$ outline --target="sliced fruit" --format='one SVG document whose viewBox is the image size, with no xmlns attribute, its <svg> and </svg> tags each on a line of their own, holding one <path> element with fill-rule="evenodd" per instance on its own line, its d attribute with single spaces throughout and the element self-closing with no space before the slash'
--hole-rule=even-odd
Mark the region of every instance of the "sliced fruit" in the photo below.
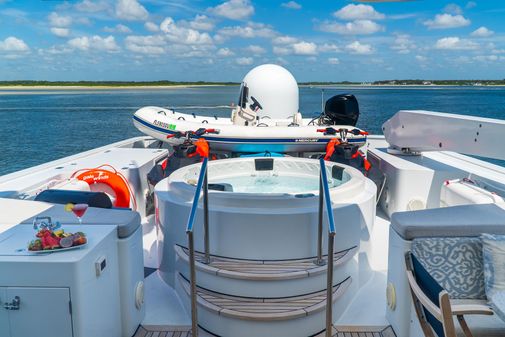
<svg viewBox="0 0 505 337">
<path fill-rule="evenodd" d="M 62 248 L 68 248 L 73 246 L 74 242 L 74 241 L 72 236 L 68 236 L 61 239 L 59 243 Z"/>
<path fill-rule="evenodd" d="M 71 212 L 75 205 L 72 203 L 67 203 L 64 207 L 65 211 L 70 212 Z"/>
</svg>

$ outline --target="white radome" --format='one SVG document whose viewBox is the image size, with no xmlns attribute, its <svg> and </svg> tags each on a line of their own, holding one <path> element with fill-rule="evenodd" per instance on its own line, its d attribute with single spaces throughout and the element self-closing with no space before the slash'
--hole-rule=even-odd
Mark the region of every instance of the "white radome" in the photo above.
<svg viewBox="0 0 505 337">
<path fill-rule="evenodd" d="M 285 119 L 291 117 L 297 113 L 299 109 L 299 91 L 297 82 L 291 73 L 286 69 L 280 66 L 273 64 L 264 64 L 254 68 L 246 74 L 243 80 L 243 85 L 248 87 L 247 107 L 253 103 L 252 96 L 256 99 L 262 107 L 262 109 L 257 110 L 257 115 L 261 118 L 267 116 L 273 119 Z"/>
</svg>

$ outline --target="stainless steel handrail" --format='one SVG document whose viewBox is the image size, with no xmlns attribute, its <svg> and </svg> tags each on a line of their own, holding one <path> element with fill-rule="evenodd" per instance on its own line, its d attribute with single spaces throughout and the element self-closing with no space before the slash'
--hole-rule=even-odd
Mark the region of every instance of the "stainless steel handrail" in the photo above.
<svg viewBox="0 0 505 337">
<path fill-rule="evenodd" d="M 323 188 L 325 200 L 324 199 L 328 216 L 329 232 L 331 233 L 335 233 L 335 227 L 333 213 L 330 211 L 332 210 L 331 206 L 331 202 L 328 183 L 327 175 L 326 171 L 325 162 L 323 158 L 320 158 L 321 176 L 323 184 Z"/>
<path fill-rule="evenodd" d="M 323 204 L 321 200 L 323 196 L 321 196 L 321 189 L 322 189 L 324 197 L 324 204 L 326 208 L 328 220 L 328 244 L 327 267 L 327 280 L 326 313 L 326 328 L 325 337 L 332 337 L 332 315 L 333 281 L 333 254 L 334 248 L 335 226 L 329 190 L 328 181 L 325 162 L 323 158 L 320 158 L 320 205 L 319 210 L 322 214 L 322 210 L 321 204 Z M 321 230 L 320 240 L 317 242 L 322 241 L 322 215 L 320 213 L 319 218 Z M 317 250 L 322 252 L 322 247 Z"/>
<path fill-rule="evenodd" d="M 192 332 L 193 337 L 198 337 L 197 299 L 196 281 L 195 258 L 195 254 L 193 232 L 193 227 L 200 197 L 203 185 L 204 187 L 204 210 L 205 214 L 204 218 L 205 222 L 204 227 L 205 233 L 205 254 L 207 259 L 209 253 L 208 250 L 208 203 L 207 168 L 208 158 L 205 157 L 202 163 L 197 184 L 192 206 L 186 228 L 186 233 L 188 237 L 189 260 L 190 268 L 190 286 L 191 308 Z"/>
<path fill-rule="evenodd" d="M 186 228 L 186 232 L 192 231 L 199 200 L 206 174 L 207 170 L 208 157 L 207 159 L 206 156 L 202 162 L 202 165 L 200 171 L 195 193 L 192 204 L 192 206 L 188 220 Z"/>
</svg>

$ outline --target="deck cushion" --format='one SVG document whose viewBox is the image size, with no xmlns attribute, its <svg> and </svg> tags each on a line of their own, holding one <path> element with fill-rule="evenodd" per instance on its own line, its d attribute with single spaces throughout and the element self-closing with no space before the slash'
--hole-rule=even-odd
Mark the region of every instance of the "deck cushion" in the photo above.
<svg viewBox="0 0 505 337">
<path fill-rule="evenodd" d="M 491 306 L 494 312 L 504 321 L 505 321 L 505 291 L 500 291 L 493 293 L 489 298 L 489 303 Z"/>
<path fill-rule="evenodd" d="M 484 274 L 485 278 L 485 288 L 487 296 L 492 297 L 494 293 L 505 292 L 505 235 L 482 234 L 481 238 L 483 247 Z"/>
<path fill-rule="evenodd" d="M 486 299 L 486 294 L 484 284 L 484 275 L 481 240 L 478 238 L 456 237 L 435 237 L 431 238 L 421 238 L 412 240 L 412 251 L 422 265 L 430 274 L 449 294 L 452 299 Z"/>
<path fill-rule="evenodd" d="M 461 237 L 465 236 L 470 237 L 478 237 L 482 233 L 505 234 L 505 209 L 495 204 L 478 204 L 474 205 L 465 205 L 416 211 L 402 212 L 397 212 L 392 215 L 391 222 L 391 226 L 396 233 L 405 240 L 410 240 L 421 237 Z"/>
</svg>

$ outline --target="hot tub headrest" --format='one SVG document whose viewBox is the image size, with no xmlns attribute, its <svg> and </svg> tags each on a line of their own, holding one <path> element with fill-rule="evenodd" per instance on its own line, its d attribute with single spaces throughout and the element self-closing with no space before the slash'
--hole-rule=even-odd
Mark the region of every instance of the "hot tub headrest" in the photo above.
<svg viewBox="0 0 505 337">
<path fill-rule="evenodd" d="M 118 238 L 127 238 L 137 230 L 141 225 L 140 213 L 126 209 L 110 209 L 89 207 L 82 219 L 84 225 L 117 225 L 117 232 Z M 50 216 L 53 221 L 60 221 L 64 229 L 65 224 L 78 224 L 78 221 L 75 215 L 71 212 L 64 211 L 64 205 L 52 205 L 54 206 L 40 213 L 21 222 L 25 224 L 32 224 L 35 216 Z"/>
<path fill-rule="evenodd" d="M 38 194 L 35 198 L 35 201 L 40 201 L 52 203 L 57 204 L 64 204 L 71 203 L 75 204 L 84 203 L 89 205 L 89 207 L 108 208 L 112 208 L 112 203 L 109 197 L 103 192 L 74 191 L 74 190 L 47 189 Z"/>
<path fill-rule="evenodd" d="M 479 236 L 482 233 L 505 234 L 505 209 L 500 207 L 495 204 L 473 204 L 471 205 L 465 205 L 416 211 L 400 212 L 394 213 L 391 218 L 391 228 L 405 240 L 411 240 L 420 237 L 448 237 L 452 236 L 465 237 Z"/>
</svg>

